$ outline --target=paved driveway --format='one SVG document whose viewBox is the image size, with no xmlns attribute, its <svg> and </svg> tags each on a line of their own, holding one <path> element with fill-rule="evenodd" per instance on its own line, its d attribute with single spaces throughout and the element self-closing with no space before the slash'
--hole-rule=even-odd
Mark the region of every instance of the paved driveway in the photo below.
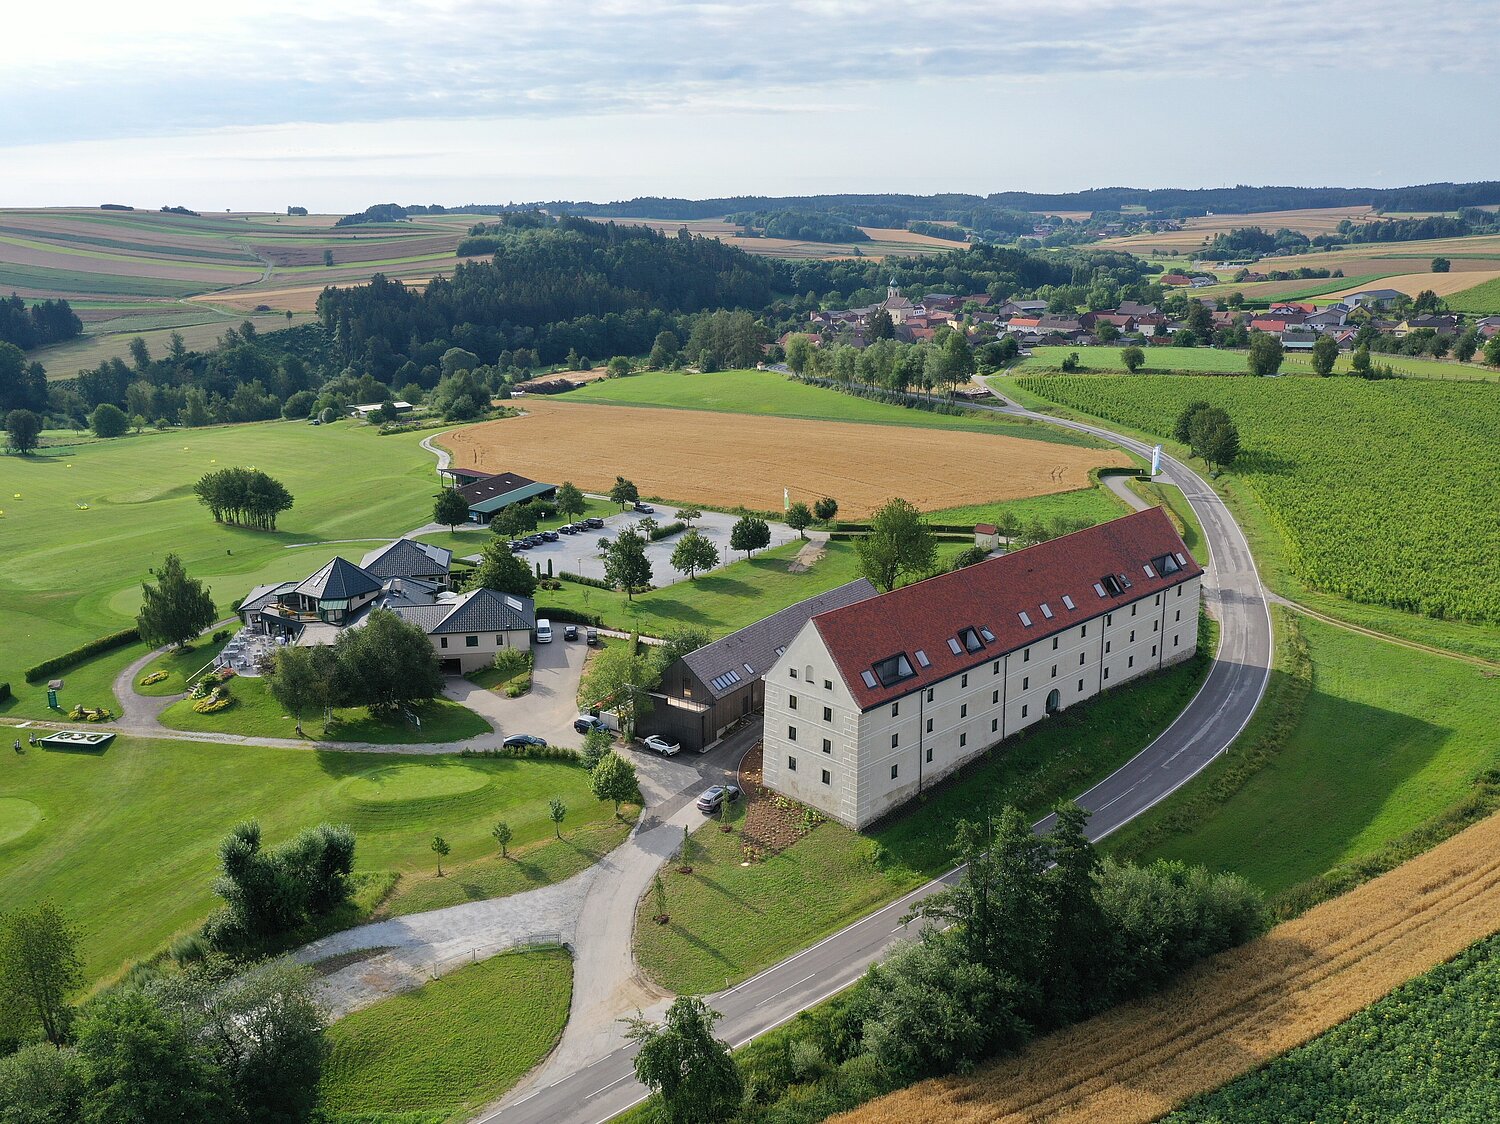
<svg viewBox="0 0 1500 1124">
<path fill-rule="evenodd" d="M 644 516 L 632 512 L 607 517 L 605 529 L 560 536 L 558 542 L 545 544 L 517 553 L 532 564 L 540 563 L 545 574 L 548 561 L 552 562 L 553 572 L 566 572 L 603 579 L 604 569 L 598 546 L 600 537 L 613 538 L 626 529 L 635 526 Z M 693 526 L 718 546 L 723 564 L 742 559 L 745 554 L 729 550 L 730 532 L 738 517 L 715 512 L 706 512 Z M 653 585 L 660 587 L 683 580 L 685 576 L 671 567 L 669 559 L 679 536 L 674 536 L 648 545 L 646 551 L 653 570 Z M 771 546 L 779 546 L 798 538 L 797 533 L 782 523 L 770 523 Z M 653 518 L 663 525 L 672 521 L 675 506 L 659 505 Z"/>
<path fill-rule="evenodd" d="M 562 628 L 559 624 L 552 643 L 534 645 L 535 665 L 531 690 L 517 699 L 506 698 L 503 693 L 480 688 L 464 678 L 449 678 L 444 694 L 480 713 L 504 736 L 525 733 L 544 737 L 549 744 L 575 747 L 581 744 L 583 737 L 574 731 L 572 723 L 578 712 L 576 698 L 587 648 L 582 639 L 570 642 L 562 640 Z"/>
</svg>

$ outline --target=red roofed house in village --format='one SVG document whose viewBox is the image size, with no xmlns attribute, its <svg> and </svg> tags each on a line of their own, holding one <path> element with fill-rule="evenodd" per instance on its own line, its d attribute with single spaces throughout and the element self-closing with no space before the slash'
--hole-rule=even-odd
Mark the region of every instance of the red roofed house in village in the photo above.
<svg viewBox="0 0 1500 1124">
<path fill-rule="evenodd" d="M 1162 509 L 1153 508 L 817 615 L 804 625 L 765 676 L 763 777 L 768 786 L 857 829 L 868 825 L 1007 736 L 1111 687 L 1191 656 L 1196 649 L 1202 572 Z"/>
</svg>

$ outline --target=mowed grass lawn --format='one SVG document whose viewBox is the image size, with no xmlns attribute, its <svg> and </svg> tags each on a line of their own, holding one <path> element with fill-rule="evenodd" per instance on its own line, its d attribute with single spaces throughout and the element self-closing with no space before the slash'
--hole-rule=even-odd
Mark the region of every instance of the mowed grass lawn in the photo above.
<svg viewBox="0 0 1500 1124">
<path fill-rule="evenodd" d="M 459 969 L 415 990 L 385 999 L 338 1021 L 327 1031 L 330 1050 L 320 1089 L 323 1107 L 335 1119 L 370 1120 L 374 1114 L 400 1114 L 402 1124 L 434 1124 L 465 1115 L 505 1092 L 552 1049 L 566 1022 L 572 994 L 572 960 L 561 948 L 506 953 Z"/>
<path fill-rule="evenodd" d="M 801 382 L 773 371 L 736 370 L 698 374 L 664 371 L 597 381 L 561 396 L 558 400 L 703 410 L 719 412 L 986 432 L 1064 444 L 1098 447 L 1090 439 L 1076 437 L 1047 426 L 997 415 L 970 411 L 952 416 L 892 405 Z"/>
<path fill-rule="evenodd" d="M 417 727 L 403 716 L 377 718 L 363 708 L 334 710 L 332 721 L 325 723 L 321 711 L 312 711 L 302 716 L 303 737 L 316 740 L 393 744 L 454 742 L 488 733 L 492 728 L 486 720 L 468 708 L 444 699 L 433 699 L 413 709 L 421 724 Z M 161 724 L 172 729 L 233 735 L 296 738 L 295 718 L 272 696 L 262 677 L 235 677 L 225 684 L 235 701 L 229 708 L 207 714 L 193 710 L 194 700 L 185 697 L 171 704 L 160 715 Z"/>
<path fill-rule="evenodd" d="M 225 617 L 232 601 L 260 582 L 305 577 L 337 552 L 357 560 L 381 538 L 392 538 L 428 520 L 437 486 L 432 456 L 419 448 L 420 433 L 380 437 L 373 428 L 347 423 L 315 427 L 299 423 L 271 423 L 144 434 L 45 451 L 45 455 L 0 457 L 0 521 L 6 545 L 0 563 L 0 681 L 9 680 L 19 694 L 37 690 L 24 685 L 24 667 L 131 624 L 140 604 L 140 583 L 168 552 L 179 553 L 191 575 L 207 580 Z M 207 471 L 237 465 L 259 467 L 284 483 L 296 500 L 273 533 L 217 525 L 192 494 L 193 483 Z M 365 541 L 289 551 L 288 545 L 346 539 Z M 337 465 L 358 465 L 358 471 L 333 471 Z"/>
<path fill-rule="evenodd" d="M 318 822 L 348 823 L 357 834 L 356 872 L 396 872 L 400 877 L 386 911 L 399 913 L 408 899 L 428 908 L 550 881 L 587 866 L 628 830 L 614 821 L 613 806 L 591 796 L 586 771 L 571 762 L 290 750 L 120 737 L 102 754 L 28 751 L 0 758 L 0 795 L 8 804 L 1 820 L 21 824 L 39 815 L 27 832 L 6 842 L 0 826 L 0 911 L 49 898 L 78 923 L 87 978 L 105 979 L 201 922 L 218 900 L 211 893 L 220 841 L 237 822 L 257 818 L 271 846 Z M 514 829 L 510 860 L 501 860 L 489 830 L 502 818 Z M 555 841 L 546 803 L 555 796 L 568 806 L 562 841 Z M 433 835 L 441 833 L 453 849 L 438 881 L 430 845 Z"/>
<path fill-rule="evenodd" d="M 914 804 L 904 814 L 859 834 L 829 820 L 784 852 L 744 867 L 740 832 L 722 833 L 716 821 L 707 823 L 693 835 L 692 875 L 679 874 L 675 862 L 663 869 L 670 923 L 656 925 L 653 894 L 643 897 L 636 923 L 637 958 L 649 977 L 673 991 L 699 993 L 715 991 L 756 972 L 950 868 L 955 826 L 1011 803 L 1037 819 L 1059 800 L 1072 798 L 1143 749 L 1176 717 L 1200 685 L 1209 661 L 1201 657 L 1075 707 L 1004 742 Z"/>
<path fill-rule="evenodd" d="M 1215 785 L 1228 763 L 1216 763 L 1188 787 L 1121 831 L 1111 844 L 1137 857 L 1180 859 L 1240 873 L 1273 895 L 1341 864 L 1373 854 L 1385 844 L 1464 799 L 1478 773 L 1500 766 L 1500 688 L 1494 678 L 1471 664 L 1402 647 L 1299 616 L 1295 623 L 1305 638 L 1313 665 L 1313 686 L 1300 715 L 1294 713 L 1281 749 L 1208 819 L 1188 831 L 1164 838 L 1141 853 L 1134 838 L 1174 812 L 1177 800 L 1193 799 L 1201 789 Z"/>
</svg>

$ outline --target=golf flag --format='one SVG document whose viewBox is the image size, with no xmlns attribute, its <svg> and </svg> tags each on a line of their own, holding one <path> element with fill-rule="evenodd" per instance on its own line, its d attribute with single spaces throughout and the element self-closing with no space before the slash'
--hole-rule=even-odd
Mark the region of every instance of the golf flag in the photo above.
<svg viewBox="0 0 1500 1124">
<path fill-rule="evenodd" d="M 1150 474 L 1154 476 L 1161 473 L 1162 446 L 1158 444 L 1153 449 Z"/>
<path fill-rule="evenodd" d="M 789 510 L 789 489 L 784 486 L 784 512 Z"/>
</svg>

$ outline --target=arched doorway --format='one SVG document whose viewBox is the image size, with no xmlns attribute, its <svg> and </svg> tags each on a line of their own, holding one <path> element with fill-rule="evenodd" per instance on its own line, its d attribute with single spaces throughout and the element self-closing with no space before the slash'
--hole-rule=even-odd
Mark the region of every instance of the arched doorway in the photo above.
<svg viewBox="0 0 1500 1124">
<path fill-rule="evenodd" d="M 1052 689 L 1046 698 L 1045 709 L 1046 714 L 1051 715 L 1056 713 L 1060 708 L 1060 692 L 1056 689 Z"/>
</svg>

